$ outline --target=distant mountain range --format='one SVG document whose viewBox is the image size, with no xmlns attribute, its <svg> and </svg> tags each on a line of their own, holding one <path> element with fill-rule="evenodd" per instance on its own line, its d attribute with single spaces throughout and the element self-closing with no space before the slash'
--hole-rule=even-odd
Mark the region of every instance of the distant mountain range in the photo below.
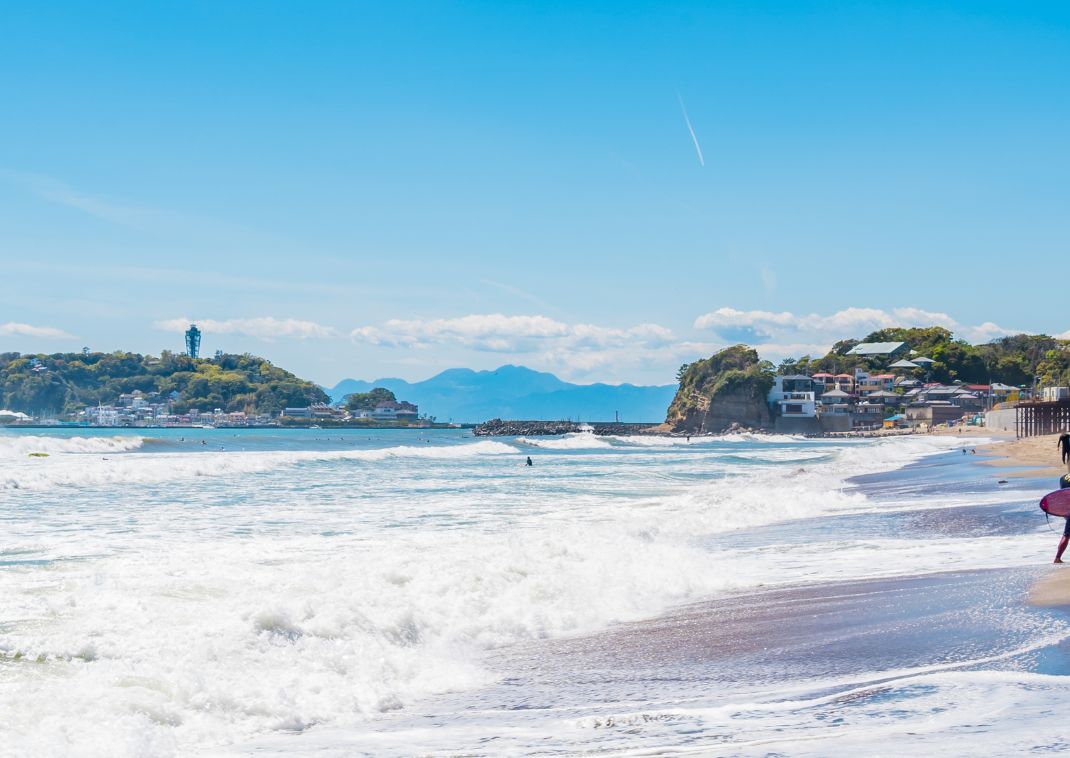
<svg viewBox="0 0 1070 758">
<path fill-rule="evenodd" d="M 394 392 L 398 399 L 419 404 L 420 413 L 435 416 L 437 420 L 461 423 L 478 423 L 492 418 L 538 420 L 554 420 L 613 421 L 618 413 L 622 422 L 662 422 L 667 408 L 675 395 L 676 385 L 650 386 L 593 384 L 583 385 L 566 382 L 550 373 L 535 371 L 522 366 L 505 365 L 493 371 L 475 371 L 468 369 L 449 369 L 423 381 L 412 383 L 396 378 L 386 378 L 370 381 L 346 379 L 326 390 L 335 403 L 349 394 L 368 391 L 375 387 L 384 387 Z"/>
</svg>

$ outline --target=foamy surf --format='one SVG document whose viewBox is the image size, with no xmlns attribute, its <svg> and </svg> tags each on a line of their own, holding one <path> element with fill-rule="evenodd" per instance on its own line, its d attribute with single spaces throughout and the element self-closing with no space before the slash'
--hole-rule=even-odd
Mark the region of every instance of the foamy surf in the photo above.
<svg viewBox="0 0 1070 758">
<path fill-rule="evenodd" d="M 801 442 L 634 446 L 598 439 L 615 453 L 584 447 L 539 449 L 447 434 L 432 443 L 389 444 L 370 439 L 359 449 L 176 452 L 165 446 L 113 456 L 61 456 L 5 467 L 3 476 L 32 477 L 0 495 L 6 530 L 0 561 L 0 595 L 5 598 L 5 626 L 0 629 L 0 697 L 13 750 L 31 753 L 70 752 L 77 746 L 99 745 L 98 755 L 187 754 L 278 733 L 322 733 L 326 729 L 364 729 L 445 693 L 464 693 L 491 685 L 502 673 L 485 663 L 493 651 L 585 634 L 656 616 L 684 603 L 758 587 L 977 565 L 1021 566 L 1035 559 L 1028 536 L 932 539 L 919 546 L 892 533 L 875 536 L 809 530 L 816 519 L 883 513 L 897 504 L 873 501 L 845 481 L 852 474 L 884 471 L 954 447 L 956 441 L 924 438 L 857 443 Z M 790 521 L 783 534 L 807 536 L 782 559 L 783 546 L 747 536 Z M 297 434 L 294 447 L 326 444 Z M 580 434 L 547 442 L 590 443 Z M 530 451 L 537 465 L 522 465 Z"/>
<path fill-rule="evenodd" d="M 0 433 L 0 459 L 24 457 L 32 453 L 63 454 L 101 454 L 127 452 L 141 448 L 145 438 L 129 435 L 105 436 L 75 436 L 67 437 L 36 435 L 4 434 Z"/>
<path fill-rule="evenodd" d="M 578 432 L 556 437 L 552 436 L 531 438 L 525 437 L 519 437 L 515 440 L 520 444 L 548 450 L 583 450 L 606 449 L 612 447 L 608 441 L 590 432 Z"/>
<path fill-rule="evenodd" d="M 92 487 L 162 483 L 212 477 L 232 477 L 245 474 L 254 474 L 319 461 L 386 462 L 392 459 L 458 460 L 471 457 L 516 454 L 517 448 L 490 439 L 462 445 L 404 445 L 378 449 L 277 452 L 252 452 L 248 451 L 132 454 L 113 458 L 81 456 L 64 459 L 37 459 L 4 468 L 0 473 L 0 489 L 19 490 L 38 490 L 56 487 Z M 65 452 L 94 453 L 112 453 L 136 449 L 141 443 L 132 444 L 128 438 L 102 439 L 78 439 L 76 445 L 53 444 L 53 449 Z"/>
</svg>

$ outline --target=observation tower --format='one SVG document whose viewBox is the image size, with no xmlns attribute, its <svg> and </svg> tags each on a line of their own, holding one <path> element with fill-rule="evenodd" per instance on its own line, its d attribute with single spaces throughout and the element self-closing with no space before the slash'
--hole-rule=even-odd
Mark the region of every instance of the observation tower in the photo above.
<svg viewBox="0 0 1070 758">
<path fill-rule="evenodd" d="M 194 359 L 198 358 L 201 339 L 201 332 L 195 324 L 191 324 L 189 328 L 185 333 L 185 337 L 186 351 L 189 356 Z"/>
</svg>

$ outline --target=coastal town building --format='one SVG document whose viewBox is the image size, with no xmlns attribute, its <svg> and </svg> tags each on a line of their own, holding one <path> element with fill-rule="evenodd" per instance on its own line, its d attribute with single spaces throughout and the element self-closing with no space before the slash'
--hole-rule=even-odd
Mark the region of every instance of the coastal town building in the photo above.
<svg viewBox="0 0 1070 758">
<path fill-rule="evenodd" d="M 377 421 L 415 421 L 418 417 L 418 406 L 405 401 L 396 402 L 392 401 L 379 402 L 373 409 L 361 409 L 351 412 L 354 418 L 365 418 Z"/>
<path fill-rule="evenodd" d="M 803 375 L 776 376 L 773 388 L 769 394 L 769 401 L 777 405 L 777 409 L 780 417 L 791 418 L 815 418 L 817 414 L 815 389 L 815 382 L 811 377 Z"/>
<path fill-rule="evenodd" d="M 767 398 L 776 430 L 788 433 L 822 433 L 912 426 L 925 428 L 946 423 L 982 423 L 984 412 L 999 404 L 1018 403 L 1023 396 L 1023 389 L 1003 384 L 944 384 L 924 381 L 934 361 L 913 351 L 903 342 L 861 343 L 846 353 L 870 360 L 888 366 L 883 370 L 874 371 L 860 366 L 851 373 L 818 372 L 812 375 L 795 374 L 776 377 Z M 1070 391 L 1065 388 L 1047 388 L 1045 397 L 1070 402 Z"/>
</svg>

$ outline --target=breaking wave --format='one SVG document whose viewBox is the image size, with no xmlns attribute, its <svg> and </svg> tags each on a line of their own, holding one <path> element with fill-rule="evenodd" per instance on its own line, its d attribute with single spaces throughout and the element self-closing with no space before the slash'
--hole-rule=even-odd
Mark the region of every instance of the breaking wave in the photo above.
<svg viewBox="0 0 1070 758">
<path fill-rule="evenodd" d="M 141 448 L 145 441 L 141 436 L 115 436 L 109 437 L 87 436 L 58 437 L 54 436 L 19 436 L 0 436 L 0 458 L 24 457 L 32 453 L 63 454 L 86 454 L 127 452 Z"/>
<path fill-rule="evenodd" d="M 106 458 L 82 456 L 32 459 L 5 467 L 0 473 L 0 489 L 40 490 L 55 487 L 87 487 L 124 484 L 149 484 L 202 477 L 219 477 L 266 472 L 280 468 L 319 461 L 379 462 L 391 459 L 417 458 L 439 460 L 461 459 L 490 455 L 517 454 L 517 449 L 501 442 L 487 440 L 463 445 L 405 445 L 379 449 L 350 450 L 270 452 L 206 452 L 138 454 Z M 117 452 L 127 448 L 114 446 L 79 451 L 96 453 Z M 124 440 L 137 438 L 113 438 Z"/>
<path fill-rule="evenodd" d="M 574 450 L 597 449 L 607 449 L 613 447 L 609 441 L 590 432 L 570 433 L 560 437 L 549 437 L 532 439 L 525 437 L 517 437 L 517 442 L 521 444 L 548 450 Z"/>
</svg>

